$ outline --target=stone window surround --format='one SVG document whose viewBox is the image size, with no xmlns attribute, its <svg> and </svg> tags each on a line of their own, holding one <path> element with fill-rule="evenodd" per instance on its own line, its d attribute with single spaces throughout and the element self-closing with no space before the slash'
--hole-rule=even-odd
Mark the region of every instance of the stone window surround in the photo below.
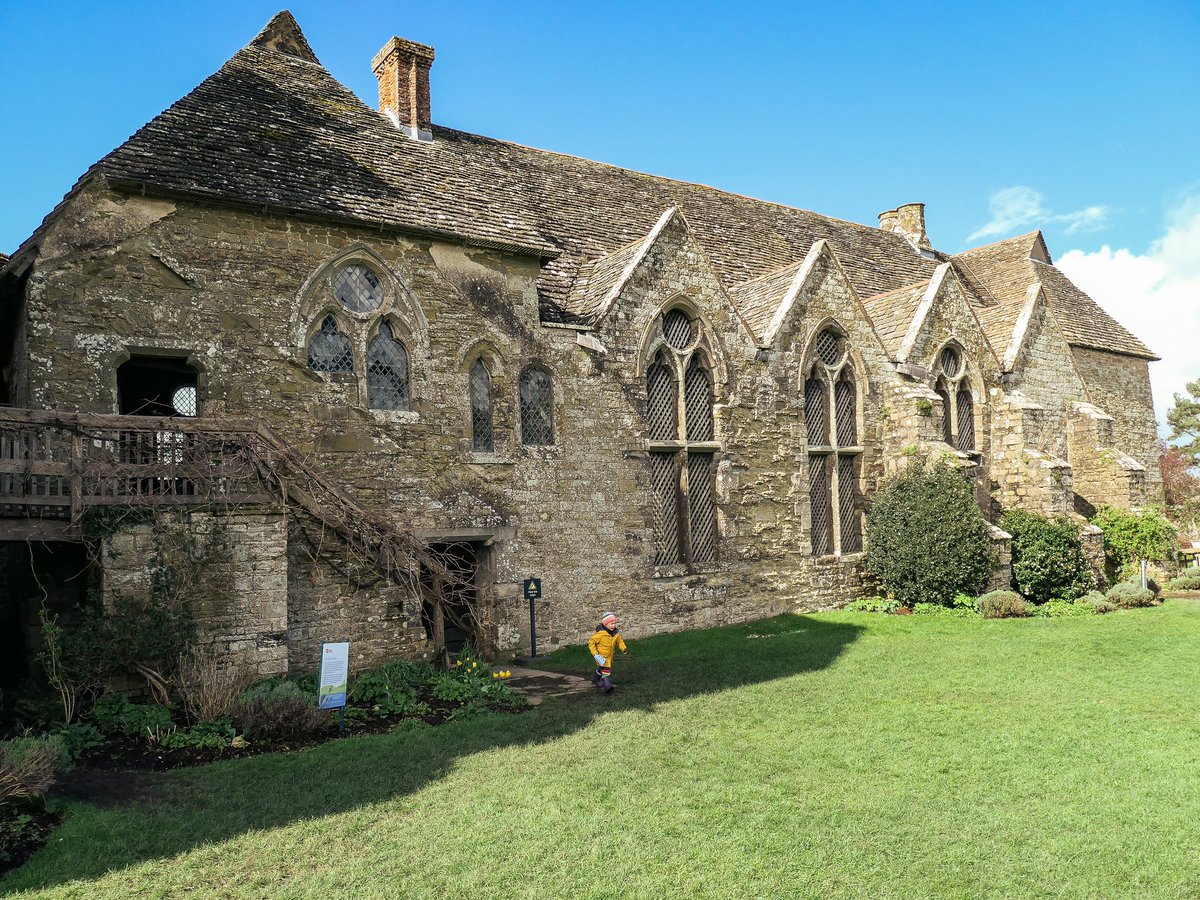
<svg viewBox="0 0 1200 900">
<path fill-rule="evenodd" d="M 643 454 L 637 454 L 648 462 L 652 453 L 673 452 L 683 456 L 685 463 L 682 467 L 686 472 L 686 455 L 688 450 L 711 453 L 712 462 L 715 543 L 712 560 L 696 563 L 690 561 L 690 547 L 681 548 L 688 561 L 666 565 L 652 565 L 652 577 L 657 581 L 716 571 L 721 568 L 721 549 L 724 521 L 719 501 L 720 493 L 715 483 L 724 447 L 722 423 L 716 413 L 720 405 L 718 393 L 722 368 L 710 340 L 713 329 L 684 296 L 673 298 L 656 311 L 651 321 L 643 347 L 639 377 L 641 387 L 646 396 L 648 409 L 649 399 L 647 378 L 651 367 L 661 355 L 667 357 L 678 394 L 676 406 L 678 422 L 675 440 L 646 439 Z M 687 440 L 686 373 L 695 357 L 700 357 L 707 375 L 712 396 L 712 439 L 707 441 L 691 441 Z M 683 350 L 671 344 L 663 333 L 662 324 L 669 314 L 680 310 L 688 316 L 692 329 L 691 343 Z M 679 491 L 684 499 L 688 493 L 685 486 Z"/>
<path fill-rule="evenodd" d="M 357 393 L 357 405 L 379 423 L 414 423 L 420 421 L 418 408 L 423 398 L 428 362 L 428 328 L 422 311 L 399 277 L 374 250 L 363 244 L 355 244 L 339 251 L 317 267 L 298 291 L 297 316 L 297 347 L 300 361 L 310 376 L 326 381 L 353 382 Z M 382 410 L 369 407 L 367 377 L 368 347 L 383 322 L 388 323 L 396 340 L 403 345 L 408 358 L 409 410 Z M 341 332 L 350 338 L 353 361 L 353 374 L 312 372 L 307 365 L 308 342 L 328 315 L 333 316 Z M 364 312 L 356 312 L 345 307 L 335 297 L 332 281 L 340 270 L 353 265 L 366 266 L 379 278 L 382 300 L 377 308 Z"/>
<path fill-rule="evenodd" d="M 465 460 L 474 464 L 512 464 L 514 449 L 549 451 L 556 449 L 555 444 L 536 447 L 520 447 L 510 417 L 497 401 L 507 395 L 508 391 L 518 392 L 519 388 L 508 376 L 507 363 L 489 340 L 472 345 L 460 358 L 457 365 L 461 386 L 461 397 L 464 402 L 463 426 L 465 437 Z M 492 413 L 493 448 L 490 452 L 473 450 L 472 409 L 470 400 L 471 372 L 477 362 L 482 362 L 489 376 Z M 555 422 L 559 421 L 557 410 L 559 400 L 555 397 Z M 557 386 L 551 372 L 552 390 L 557 391 Z M 519 412 L 519 406 L 510 408 Z"/>
<path fill-rule="evenodd" d="M 960 343 L 952 338 L 938 346 L 932 356 L 933 365 L 931 370 L 930 383 L 936 394 L 940 385 L 945 384 L 950 403 L 946 404 L 943 397 L 943 417 L 949 417 L 951 440 L 949 444 L 956 451 L 977 459 L 983 457 L 979 447 L 981 428 L 981 394 L 975 388 L 968 356 Z M 964 383 L 971 396 L 973 423 L 973 447 L 968 450 L 959 450 L 957 444 L 959 432 L 957 395 Z M 958 371 L 953 375 L 948 375 L 944 370 L 942 360 L 945 350 L 952 350 L 958 358 Z"/>
<path fill-rule="evenodd" d="M 808 347 L 803 355 L 798 390 L 802 409 L 808 383 L 815 372 L 824 386 L 828 434 L 834 443 L 823 445 L 808 445 L 806 432 L 805 468 L 809 467 L 810 451 L 816 450 L 821 459 L 834 458 L 830 482 L 831 504 L 831 520 L 830 524 L 832 553 L 817 555 L 812 552 L 811 497 L 808 504 L 809 522 L 808 532 L 810 558 L 818 561 L 855 560 L 865 555 L 865 523 L 861 508 L 864 493 L 862 486 L 866 474 L 865 419 L 864 410 L 866 388 L 865 369 L 849 338 L 849 331 L 834 319 L 830 318 L 819 323 L 812 329 Z M 850 455 L 858 459 L 857 492 L 861 550 L 843 553 L 841 546 L 840 472 L 836 460 Z M 856 392 L 854 406 L 856 441 L 853 445 L 841 446 L 837 438 L 836 399 L 836 383 L 848 369 Z M 819 356 L 817 350 L 818 337 L 829 330 L 835 333 L 843 344 L 842 356 L 835 365 L 829 366 Z M 806 473 L 805 484 L 811 484 L 810 473 Z"/>
</svg>

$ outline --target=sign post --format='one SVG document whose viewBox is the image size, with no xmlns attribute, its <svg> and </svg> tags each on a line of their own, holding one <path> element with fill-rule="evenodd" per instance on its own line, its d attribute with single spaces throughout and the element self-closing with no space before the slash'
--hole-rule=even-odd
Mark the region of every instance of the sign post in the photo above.
<svg viewBox="0 0 1200 900">
<path fill-rule="evenodd" d="M 339 709 L 338 725 L 340 734 L 344 729 L 344 720 L 348 689 L 348 668 L 349 642 L 338 642 L 334 643 L 323 643 L 320 668 L 318 705 L 320 709 Z"/>
<path fill-rule="evenodd" d="M 523 593 L 529 604 L 530 632 L 531 648 L 530 655 L 532 659 L 537 657 L 536 628 L 535 600 L 540 599 L 542 595 L 541 578 L 526 578 L 523 583 Z"/>
</svg>

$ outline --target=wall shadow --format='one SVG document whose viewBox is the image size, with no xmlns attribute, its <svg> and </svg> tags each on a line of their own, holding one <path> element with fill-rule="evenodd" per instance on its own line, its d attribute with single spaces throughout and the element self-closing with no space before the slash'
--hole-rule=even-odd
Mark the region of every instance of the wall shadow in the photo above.
<svg viewBox="0 0 1200 900">
<path fill-rule="evenodd" d="M 201 845 L 222 842 L 250 831 L 270 829 L 408 795 L 447 775 L 459 758 L 495 748 L 522 746 L 532 749 L 588 726 L 596 716 L 618 710 L 649 710 L 669 702 L 825 669 L 864 631 L 860 625 L 789 615 L 745 625 L 631 641 L 631 656 L 617 662 L 618 693 L 553 699 L 521 715 L 499 715 L 431 728 L 330 742 L 303 752 L 270 754 L 169 773 L 162 778 L 160 798 L 100 811 L 101 824 L 72 837 L 88 839 L 88 853 L 44 851 L 0 882 L 0 891 L 47 888 L 73 880 L 87 880 L 149 860 L 173 856 Z M 591 674 L 586 648 L 569 648 L 547 659 L 545 669 Z"/>
</svg>

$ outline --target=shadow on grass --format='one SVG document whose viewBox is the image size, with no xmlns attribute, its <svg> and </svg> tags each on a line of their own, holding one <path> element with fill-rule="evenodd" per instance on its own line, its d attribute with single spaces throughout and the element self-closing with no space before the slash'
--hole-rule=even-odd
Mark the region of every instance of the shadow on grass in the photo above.
<svg viewBox="0 0 1200 900">
<path fill-rule="evenodd" d="M 164 775 L 162 799 L 101 810 L 81 805 L 63 835 L 67 841 L 50 847 L 0 883 L 0 891 L 43 888 L 73 880 L 86 880 L 145 861 L 175 855 L 201 845 L 220 842 L 253 830 L 270 829 L 407 795 L 447 775 L 457 759 L 495 748 L 526 745 L 530 750 L 588 726 L 597 715 L 621 709 L 646 710 L 667 702 L 824 669 L 835 661 L 862 630 L 860 626 L 799 616 L 786 616 L 745 625 L 631 641 L 631 657 L 617 661 L 618 693 L 608 696 L 597 694 L 573 700 L 552 700 L 522 715 L 499 715 L 447 725 L 330 742 L 307 751 L 257 756 Z M 558 652 L 546 661 L 545 668 L 588 675 L 590 658 L 583 647 Z"/>
</svg>

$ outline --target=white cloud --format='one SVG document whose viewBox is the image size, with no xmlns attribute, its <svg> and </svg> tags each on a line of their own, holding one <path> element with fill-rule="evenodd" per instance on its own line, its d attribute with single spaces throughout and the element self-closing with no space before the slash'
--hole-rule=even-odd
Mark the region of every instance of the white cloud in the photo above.
<svg viewBox="0 0 1200 900">
<path fill-rule="evenodd" d="M 1183 393 L 1187 382 L 1200 378 L 1200 195 L 1181 204 L 1169 217 L 1165 231 L 1143 255 L 1123 248 L 1115 250 L 1106 245 L 1094 253 L 1070 250 L 1055 261 L 1065 274 L 1163 359 L 1150 365 L 1156 415 L 1164 436 L 1166 411 L 1173 403 L 1173 393 Z"/>
<path fill-rule="evenodd" d="M 1106 225 L 1109 212 L 1106 206 L 1094 205 L 1072 212 L 1056 214 L 1047 209 L 1044 196 L 1034 188 L 1027 186 L 1014 186 L 994 191 L 989 199 L 990 221 L 968 236 L 967 240 L 975 240 L 983 237 L 1008 235 L 1021 230 L 1052 222 L 1065 224 L 1067 234 L 1098 230 Z"/>
</svg>

